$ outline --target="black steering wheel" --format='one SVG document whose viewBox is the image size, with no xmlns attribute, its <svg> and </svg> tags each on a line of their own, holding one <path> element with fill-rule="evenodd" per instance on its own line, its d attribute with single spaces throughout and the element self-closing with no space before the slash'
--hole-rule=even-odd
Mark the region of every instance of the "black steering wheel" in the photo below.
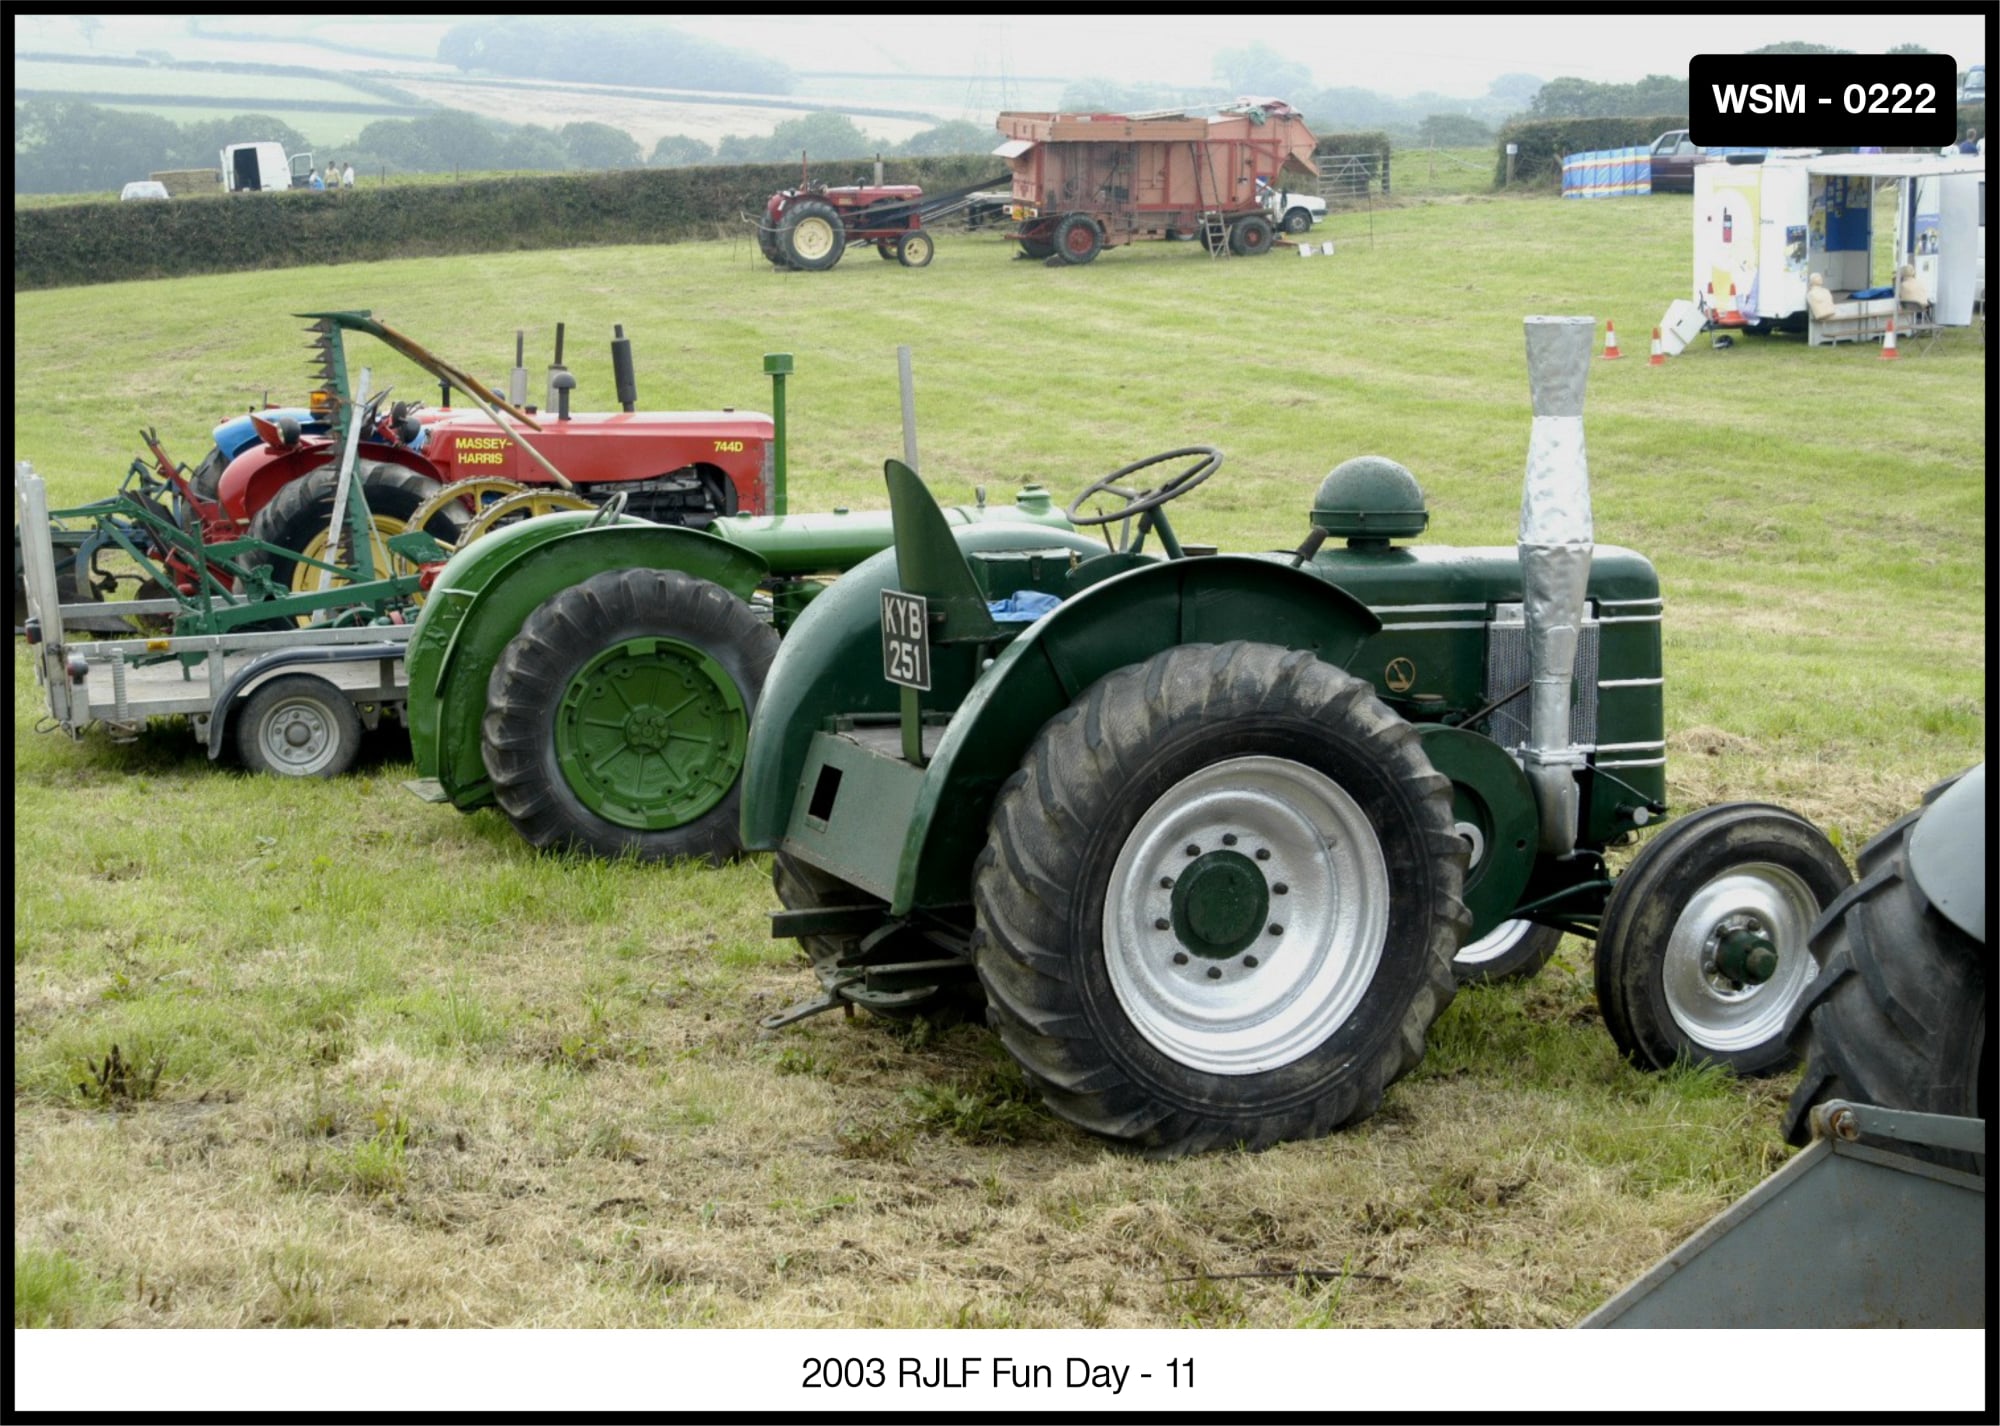
<svg viewBox="0 0 2000 1426">
<path fill-rule="evenodd" d="M 1064 510 L 1073 527 L 1105 526 L 1130 521 L 1133 517 L 1144 516 L 1202 484 L 1222 466 L 1223 452 L 1211 446 L 1190 446 L 1163 452 L 1121 467 L 1090 485 Z M 1156 466 L 1191 457 L 1193 462 L 1158 486 L 1135 491 L 1120 484 L 1131 476 Z M 1081 507 L 1093 497 L 1103 494 L 1115 495 L 1123 502 L 1113 510 L 1083 514 Z M 1142 518 L 1136 542 L 1126 547 L 1136 550 L 1143 545 L 1147 531 L 1155 526 L 1156 520 Z"/>
</svg>

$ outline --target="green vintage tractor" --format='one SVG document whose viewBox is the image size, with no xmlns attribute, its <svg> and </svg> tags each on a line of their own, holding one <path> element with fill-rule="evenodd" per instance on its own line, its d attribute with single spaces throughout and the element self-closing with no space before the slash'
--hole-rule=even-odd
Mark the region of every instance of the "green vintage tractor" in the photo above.
<svg viewBox="0 0 2000 1426">
<path fill-rule="evenodd" d="M 419 777 L 409 785 L 420 796 L 468 811 L 496 805 L 535 847 L 655 860 L 694 857 L 720 863 L 738 852 L 738 783 L 751 719 L 779 639 L 833 577 L 887 548 L 892 532 L 887 512 L 789 515 L 784 383 L 793 366 L 789 355 L 765 358 L 775 388 L 771 516 L 720 516 L 702 530 L 624 517 L 617 506 L 542 516 L 499 529 L 461 548 L 436 576 L 409 643 L 407 716 Z M 954 507 L 945 518 L 982 541 L 1065 541 L 1089 549 L 1040 486 L 1029 484 L 1013 503 Z"/>
<path fill-rule="evenodd" d="M 1660 585 L 1642 555 L 1593 543 L 1580 417 L 1594 321 L 1528 318 L 1528 361 L 1535 411 L 1518 548 L 1413 546 L 1428 519 L 1417 482 L 1395 463 L 1370 456 L 1337 467 L 1318 490 L 1306 539 L 1289 555 L 1194 554 L 1176 538 L 1165 508 L 1217 474 L 1220 453 L 1195 447 L 1139 462 L 1093 485 L 1068 510 L 1073 526 L 1117 525 L 1113 549 L 1046 532 L 952 528 L 912 470 L 887 463 L 895 548 L 857 565 L 803 612 L 772 663 L 751 727 L 742 791 L 742 843 L 775 853 L 776 935 L 800 940 L 823 992 L 770 1024 L 849 1004 L 903 1018 L 978 1002 L 1055 1114 L 1108 1139 L 1162 1155 L 1315 1136 L 1365 1117 L 1415 1063 L 1459 979 L 1534 970 L 1564 930 L 1596 938 L 1599 994 L 1607 1024 L 1628 1058 L 1651 1068 L 1708 1058 L 1750 1074 L 1786 1063 L 1785 1019 L 1814 973 L 1805 932 L 1850 875 L 1827 840 L 1792 812 L 1753 803 L 1711 808 L 1669 824 L 1614 881 L 1604 853 L 1665 813 Z M 1084 512 L 1099 495 L 1123 502 L 1109 514 Z"/>
</svg>

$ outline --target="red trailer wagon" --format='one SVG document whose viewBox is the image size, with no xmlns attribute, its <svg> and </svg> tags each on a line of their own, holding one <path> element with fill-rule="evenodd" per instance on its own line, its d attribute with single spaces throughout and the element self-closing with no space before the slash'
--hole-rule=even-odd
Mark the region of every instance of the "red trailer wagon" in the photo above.
<svg viewBox="0 0 2000 1426">
<path fill-rule="evenodd" d="M 1091 262 L 1102 249 L 1144 238 L 1202 238 L 1211 253 L 1261 254 L 1276 242 L 1273 220 L 1261 201 L 1259 181 L 1278 187 L 1319 174 L 1312 157 L 1316 141 L 1295 109 L 1275 99 L 1244 99 L 1206 117 L 1175 112 L 1146 114 L 1005 112 L 996 123 L 1005 140 L 996 151 L 1011 167 L 1016 238 L 1029 256 L 1079 264 Z"/>
</svg>

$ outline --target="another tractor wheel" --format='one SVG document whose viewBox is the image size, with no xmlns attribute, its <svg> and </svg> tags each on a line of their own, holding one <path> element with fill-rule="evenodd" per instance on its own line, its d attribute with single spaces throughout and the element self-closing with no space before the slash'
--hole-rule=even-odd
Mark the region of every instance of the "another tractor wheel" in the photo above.
<svg viewBox="0 0 2000 1426">
<path fill-rule="evenodd" d="M 212 446 L 206 456 L 194 469 L 189 478 L 189 485 L 195 495 L 202 500 L 211 503 L 218 501 L 220 479 L 229 462 L 218 447 Z"/>
<path fill-rule="evenodd" d="M 1722 1063 L 1743 1076 L 1774 1072 L 1793 1063 L 1785 1039 L 1786 1020 L 1816 975 L 1807 935 L 1820 914 L 1852 880 L 1848 868 L 1822 833 L 1796 814 L 1772 805 L 1737 803 L 1707 808 L 1669 824 L 1644 848 L 1614 885 L 1602 919 L 1595 951 L 1596 994 L 1608 1029 L 1626 1058 L 1643 1069 L 1666 1069 L 1681 1061 Z"/>
<path fill-rule="evenodd" d="M 1019 240 L 1021 256 L 1036 261 L 1043 261 L 1054 255 L 1056 249 L 1054 243 L 1047 238 L 1023 237 Z"/>
<path fill-rule="evenodd" d="M 337 490 L 337 466 L 327 464 L 285 485 L 252 519 L 247 534 L 286 551 L 323 559 Z M 378 575 L 412 572 L 416 566 L 390 555 L 385 540 L 406 531 L 407 521 L 445 489 L 438 482 L 392 462 L 358 461 L 356 471 L 376 534 L 371 543 L 371 561 Z M 321 570 L 284 553 L 249 551 L 238 560 L 246 568 L 267 567 L 277 587 L 303 593 L 319 588 Z M 457 501 L 433 507 L 434 512 L 422 528 L 447 549 L 457 542 L 470 516 Z"/>
<path fill-rule="evenodd" d="M 1514 920 L 1502 923 L 1485 936 L 1460 948 L 1453 961 L 1454 973 L 1460 985 L 1486 983 L 1530 978 L 1541 970 L 1563 939 L 1560 931 L 1528 921 Z"/>
<path fill-rule="evenodd" d="M 236 716 L 236 745 L 243 763 L 252 770 L 284 777 L 332 778 L 346 771 L 355 761 L 362 735 L 362 722 L 350 699 L 329 681 L 312 675 L 290 674 L 271 679 L 253 690 Z"/>
<path fill-rule="evenodd" d="M 1835 1099 L 1918 1113 L 1992 1118 L 1993 1040 L 1987 1019 L 1990 973 L 1987 948 L 1941 914 L 1909 874 L 1909 846 L 1919 818 L 1912 813 L 1894 823 L 1860 852 L 1861 879 L 1833 903 L 1811 933 L 1811 949 L 1820 971 L 1791 1018 L 1791 1044 L 1805 1057 L 1806 1071 L 1790 1102 L 1785 1121 L 1786 1137 L 1799 1146 L 1811 1140 L 1811 1109 Z M 1983 1174 L 1983 1156 L 1905 1144 L 1897 1152 Z"/>
<path fill-rule="evenodd" d="M 1162 1156 L 1324 1135 L 1373 1112 L 1387 1087 L 1421 1059 L 1426 1031 L 1455 993 L 1450 960 L 1470 920 L 1459 899 L 1468 848 L 1453 830 L 1450 782 L 1432 768 L 1415 729 L 1377 699 L 1367 683 L 1297 650 L 1240 642 L 1179 647 L 1105 677 L 1042 729 L 1020 769 L 1002 786 L 974 875 L 974 956 L 994 1026 L 1055 1113 L 1089 1131 Z"/>
<path fill-rule="evenodd" d="M 1313 219 L 1311 213 L 1303 207 L 1293 207 L 1284 214 L 1282 225 L 1283 229 L 1287 234 L 1295 236 L 1310 231 L 1313 225 Z"/>
<path fill-rule="evenodd" d="M 809 864 L 781 852 L 774 857 L 773 887 L 782 905 L 790 910 L 866 904 L 877 899 Z M 976 986 L 964 985 L 930 986 L 898 991 L 872 991 L 852 985 L 842 992 L 843 998 L 877 1015 L 893 1019 L 908 1019 L 920 1014 L 958 1016 L 977 1003 Z M 800 945 L 823 988 L 831 990 L 853 971 L 843 971 L 838 961 L 858 949 L 862 937 L 855 935 L 825 935 L 800 938 Z"/>
<path fill-rule="evenodd" d="M 1066 265 L 1085 265 L 1094 260 L 1103 248 L 1103 233 L 1096 220 L 1084 214 L 1069 214 L 1057 223 L 1053 236 L 1054 252 Z"/>
<path fill-rule="evenodd" d="M 739 783 L 749 726 L 778 638 L 746 605 L 715 584 L 675 570 L 625 569 L 600 573 L 554 596 L 533 612 L 492 669 L 482 729 L 482 754 L 499 806 L 531 845 L 645 859 L 703 858 L 717 865 L 738 853 Z"/>
<path fill-rule="evenodd" d="M 1273 247 L 1274 231 L 1269 219 L 1260 214 L 1253 214 L 1236 220 L 1230 227 L 1228 239 L 1231 252 L 1239 256 L 1253 256 L 1267 253 Z"/>
<path fill-rule="evenodd" d="M 789 265 L 780 237 L 779 231 L 760 220 L 757 228 L 756 237 L 758 247 L 763 256 L 776 267 L 786 269 Z"/>
<path fill-rule="evenodd" d="M 921 268 L 929 265 L 934 255 L 934 241 L 928 233 L 913 230 L 901 236 L 896 242 L 896 258 L 904 267 Z"/>
<path fill-rule="evenodd" d="M 885 261 L 895 260 L 898 256 L 895 244 L 879 242 L 873 244 L 878 257 Z"/>
<path fill-rule="evenodd" d="M 845 232 L 839 213 L 831 204 L 818 200 L 804 200 L 791 205 L 781 222 L 779 240 L 783 252 L 791 266 L 804 270 L 825 270 L 837 264 L 844 252 L 846 244 Z"/>
</svg>

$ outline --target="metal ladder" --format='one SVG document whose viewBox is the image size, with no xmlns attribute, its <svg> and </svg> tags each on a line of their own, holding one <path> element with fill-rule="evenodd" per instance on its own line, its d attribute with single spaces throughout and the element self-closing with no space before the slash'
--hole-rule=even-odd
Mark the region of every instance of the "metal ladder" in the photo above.
<svg viewBox="0 0 2000 1426">
<path fill-rule="evenodd" d="M 1228 255 L 1228 224 L 1220 211 L 1211 209 L 1202 212 L 1203 240 L 1212 258 L 1219 258 Z"/>
</svg>

